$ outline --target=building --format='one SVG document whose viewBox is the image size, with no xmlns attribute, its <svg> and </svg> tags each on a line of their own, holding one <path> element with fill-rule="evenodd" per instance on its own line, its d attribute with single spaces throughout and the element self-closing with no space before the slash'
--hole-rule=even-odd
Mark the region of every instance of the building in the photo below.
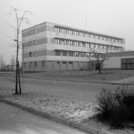
<svg viewBox="0 0 134 134">
<path fill-rule="evenodd" d="M 103 68 L 106 69 L 115 69 L 130 70 L 134 70 L 134 51 L 126 51 L 122 52 L 110 53 L 108 54 L 108 58 L 105 62 L 104 60 Z"/>
<path fill-rule="evenodd" d="M 0 69 L 0 71 L 15 71 L 16 66 L 14 65 L 5 65 L 4 67 Z"/>
<path fill-rule="evenodd" d="M 102 53 L 106 51 L 107 50 L 110 52 L 117 52 L 124 51 L 125 40 L 122 38 L 107 35 L 89 31 L 76 28 L 49 22 L 46 22 L 39 24 L 23 30 L 22 32 L 23 52 L 23 56 L 22 54 L 23 60 L 23 67 L 24 71 L 53 71 L 80 70 L 84 70 L 91 69 L 95 68 L 95 65 L 89 62 L 89 58 L 90 53 L 93 49 L 97 52 L 101 52 Z"/>
</svg>

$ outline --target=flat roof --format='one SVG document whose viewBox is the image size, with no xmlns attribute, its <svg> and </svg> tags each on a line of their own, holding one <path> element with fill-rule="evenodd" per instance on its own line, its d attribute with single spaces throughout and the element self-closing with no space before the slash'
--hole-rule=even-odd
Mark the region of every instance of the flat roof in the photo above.
<svg viewBox="0 0 134 134">
<path fill-rule="evenodd" d="M 109 58 L 110 57 L 114 57 L 127 56 L 134 56 L 134 51 L 123 51 L 121 52 L 114 52 L 108 53 Z"/>
</svg>

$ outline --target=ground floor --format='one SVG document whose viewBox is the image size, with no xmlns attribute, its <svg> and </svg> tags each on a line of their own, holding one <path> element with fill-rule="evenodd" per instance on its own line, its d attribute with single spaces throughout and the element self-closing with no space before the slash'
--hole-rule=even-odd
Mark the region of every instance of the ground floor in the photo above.
<svg viewBox="0 0 134 134">
<path fill-rule="evenodd" d="M 91 62 L 77 61 L 34 61 L 32 62 L 24 62 L 23 67 L 24 71 L 64 71 L 79 70 L 84 70 L 95 69 L 96 67 L 96 66 L 95 62 Z"/>
<path fill-rule="evenodd" d="M 105 62 L 104 60 L 103 67 L 105 69 L 115 69 L 130 70 L 134 70 L 134 52 L 132 51 L 129 52 L 125 51 L 126 52 L 114 53 L 110 53 L 108 58 Z"/>
</svg>

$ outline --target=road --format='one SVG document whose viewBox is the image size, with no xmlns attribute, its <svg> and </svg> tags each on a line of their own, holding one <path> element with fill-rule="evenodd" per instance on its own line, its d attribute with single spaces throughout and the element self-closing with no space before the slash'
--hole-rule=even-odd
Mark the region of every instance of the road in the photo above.
<svg viewBox="0 0 134 134">
<path fill-rule="evenodd" d="M 37 116 L 27 112 L 15 107 L 0 102 L 0 134 L 85 134 L 85 133 L 68 127 L 51 121 Z"/>
<path fill-rule="evenodd" d="M 96 95 L 98 95 L 101 89 L 101 88 L 105 88 L 109 90 L 114 90 L 117 86 L 114 85 L 90 83 L 70 82 L 62 81 L 45 80 L 31 79 L 25 79 L 24 81 L 23 88 L 23 92 L 29 92 L 29 91 L 49 94 L 52 95 L 60 96 L 65 97 L 74 98 L 83 101 L 87 102 L 91 102 L 95 103 L 96 101 Z M 0 85 L 14 88 L 14 82 L 10 82 L 12 81 L 8 78 L 0 77 Z"/>
</svg>

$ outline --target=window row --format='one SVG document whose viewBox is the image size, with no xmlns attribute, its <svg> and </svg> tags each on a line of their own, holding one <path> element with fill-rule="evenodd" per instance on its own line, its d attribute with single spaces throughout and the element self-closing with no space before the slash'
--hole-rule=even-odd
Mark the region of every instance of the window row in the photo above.
<svg viewBox="0 0 134 134">
<path fill-rule="evenodd" d="M 134 64 L 129 63 L 127 64 L 122 64 L 122 69 L 124 69 L 129 70 L 134 69 Z"/>
<path fill-rule="evenodd" d="M 81 36 L 89 38 L 93 38 L 107 41 L 120 43 L 124 43 L 124 40 L 110 37 L 106 36 L 99 35 L 91 33 L 85 32 L 81 32 L 76 30 L 66 29 L 68 28 L 64 29 L 66 28 L 55 27 L 55 32 L 57 33 L 68 34 L 77 36 Z"/>
<path fill-rule="evenodd" d="M 23 57 L 24 55 L 24 58 L 32 57 L 45 56 L 46 55 L 46 51 L 44 50 L 40 50 L 42 51 L 36 51 L 25 53 L 24 53 Z"/>
<path fill-rule="evenodd" d="M 41 26 L 37 28 L 34 28 L 26 32 L 24 32 L 22 33 L 22 37 L 24 37 L 34 35 L 45 31 L 46 29 L 46 27 L 45 26 Z"/>
<path fill-rule="evenodd" d="M 23 42 L 24 48 L 25 48 L 38 45 L 42 44 L 47 43 L 47 38 L 41 38 L 43 39 L 34 40 L 24 43 Z"/>
<path fill-rule="evenodd" d="M 61 39 L 55 39 L 54 43 L 55 41 L 55 44 L 67 45 L 74 46 L 83 47 L 101 49 L 115 50 L 120 51 L 122 50 L 122 47 L 112 46 L 105 45 L 101 44 L 98 44 L 94 43 L 96 44 L 87 42 L 76 41 Z"/>
<path fill-rule="evenodd" d="M 92 54 L 88 52 L 84 52 L 72 51 L 68 51 L 56 50 L 55 53 L 56 56 L 64 56 L 77 57 L 87 57 L 91 55 Z"/>
<path fill-rule="evenodd" d="M 128 58 L 126 59 L 122 59 L 122 62 L 123 64 L 132 63 L 134 64 L 134 58 Z"/>
<path fill-rule="evenodd" d="M 33 61 L 35 62 L 30 62 L 29 64 L 29 68 L 36 67 L 38 66 L 37 61 Z M 42 67 L 45 67 L 45 61 L 42 61 L 41 63 Z M 23 66 L 24 64 L 24 68 L 26 68 L 26 63 L 24 62 Z"/>
</svg>

